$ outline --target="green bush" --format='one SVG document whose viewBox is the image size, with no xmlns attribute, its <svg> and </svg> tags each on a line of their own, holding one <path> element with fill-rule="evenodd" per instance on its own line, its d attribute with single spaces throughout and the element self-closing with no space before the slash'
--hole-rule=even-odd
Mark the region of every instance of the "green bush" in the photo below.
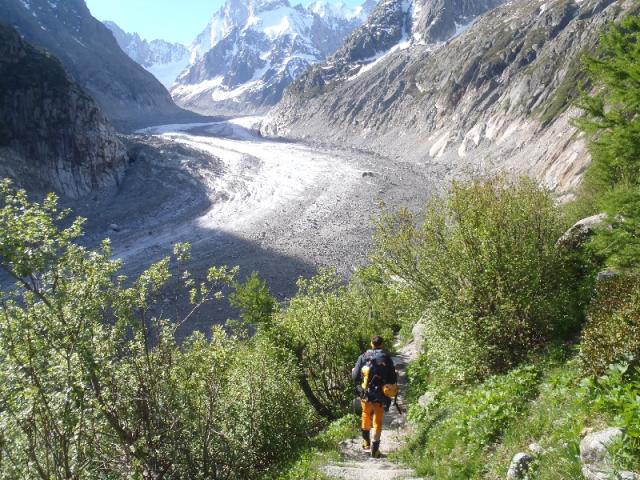
<svg viewBox="0 0 640 480">
<path fill-rule="evenodd" d="M 434 199 L 426 207 L 422 224 L 417 227 L 414 215 L 405 210 L 392 214 L 383 214 L 376 231 L 376 249 L 372 260 L 381 268 L 410 285 L 419 294 L 426 313 L 425 344 L 435 373 L 455 381 L 479 378 L 510 368 L 523 359 L 528 352 L 544 344 L 551 338 L 575 332 L 578 316 L 576 283 L 573 265 L 568 254 L 556 248 L 556 242 L 565 229 L 561 214 L 550 194 L 525 178 L 512 185 L 502 178 L 465 184 L 454 183 L 446 199 Z"/>
<path fill-rule="evenodd" d="M 232 446 L 234 468 L 236 477 L 243 478 L 255 478 L 292 459 L 307 444 L 307 434 L 314 422 L 310 408 L 298 386 L 298 373 L 295 362 L 288 352 L 278 345 L 274 345 L 264 336 L 249 344 L 243 345 L 237 350 L 229 375 L 229 382 L 223 393 L 221 402 L 226 406 L 222 429 L 230 440 L 235 442 Z M 281 360 L 288 357 L 288 361 Z"/>
<path fill-rule="evenodd" d="M 274 315 L 273 326 L 270 330 L 274 343 L 288 345 L 298 361 L 301 385 L 307 397 L 319 414 L 329 419 L 336 419 L 343 415 L 351 404 L 353 385 L 351 378 L 351 370 L 360 354 L 368 347 L 371 336 L 375 333 L 391 340 L 392 332 L 388 319 L 374 313 L 368 299 L 357 287 L 346 286 L 334 270 L 324 270 L 310 280 L 302 279 L 298 281 L 299 292 L 289 303 L 288 307 Z"/>
<path fill-rule="evenodd" d="M 304 445 L 313 418 L 296 383 L 299 372 L 297 362 L 287 351 L 261 338 L 242 340 L 228 336 L 221 328 L 214 328 L 209 338 L 198 332 L 179 345 L 175 330 L 190 317 L 168 319 L 158 314 L 164 310 L 168 282 L 174 277 L 168 257 L 130 281 L 120 274 L 122 262 L 113 260 L 107 241 L 97 250 L 89 250 L 75 243 L 82 233 L 82 220 L 68 222 L 68 212 L 59 211 L 56 197 L 50 194 L 42 204 L 30 202 L 24 191 L 15 192 L 5 180 L 0 185 L 0 268 L 16 282 L 14 287 L 0 293 L 0 479 L 33 478 L 117 479 L 122 478 L 254 478 L 289 460 L 298 445 Z M 197 283 L 186 270 L 178 274 L 195 309 L 221 297 L 220 289 L 235 282 L 236 269 L 210 268 L 205 279 Z M 187 245 L 175 245 L 174 255 L 179 264 L 190 256 Z"/>
<path fill-rule="evenodd" d="M 609 365 L 633 358 L 637 361 L 640 357 L 640 275 L 622 275 L 598 283 L 594 297 L 587 311 L 588 320 L 582 334 L 581 351 L 581 358 L 584 371 L 593 375 L 599 375 L 607 371 Z"/>
</svg>

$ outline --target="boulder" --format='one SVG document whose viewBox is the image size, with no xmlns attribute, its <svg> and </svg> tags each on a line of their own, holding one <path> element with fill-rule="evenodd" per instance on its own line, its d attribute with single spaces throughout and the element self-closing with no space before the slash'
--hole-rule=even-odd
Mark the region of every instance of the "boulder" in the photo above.
<svg viewBox="0 0 640 480">
<path fill-rule="evenodd" d="M 507 480 L 520 480 L 524 479 L 526 475 L 529 470 L 531 463 L 535 460 L 532 456 L 526 453 L 520 453 L 516 454 L 513 458 L 509 467 L 507 474 Z"/>
<path fill-rule="evenodd" d="M 620 480 L 640 480 L 640 474 L 633 472 L 625 471 L 618 473 Z"/>
<path fill-rule="evenodd" d="M 633 472 L 626 471 L 618 472 L 613 468 L 611 466 L 598 464 L 586 464 L 582 466 L 582 471 L 583 477 L 587 480 L 609 480 L 613 479 L 618 480 L 640 480 L 640 475 Z"/>
<path fill-rule="evenodd" d="M 435 399 L 435 394 L 432 392 L 427 392 L 423 394 L 423 395 L 419 397 L 418 402 L 419 406 L 426 409 Z"/>
<path fill-rule="evenodd" d="M 616 277 L 619 273 L 614 270 L 608 269 L 598 273 L 596 279 L 599 282 L 610 280 Z"/>
<path fill-rule="evenodd" d="M 608 447 L 615 441 L 624 437 L 624 431 L 618 428 L 608 428 L 602 431 L 592 432 L 587 434 L 580 443 L 580 458 L 583 464 L 609 464 Z"/>
<path fill-rule="evenodd" d="M 420 353 L 423 351 L 424 343 L 424 338 L 426 326 L 426 322 L 425 318 L 420 318 L 414 326 L 412 330 L 413 343 L 414 343 L 416 351 Z"/>
<path fill-rule="evenodd" d="M 640 480 L 640 475 L 633 472 L 625 471 L 616 471 L 611 464 L 608 452 L 608 450 L 612 443 L 624 437 L 624 430 L 617 428 L 608 428 L 601 431 L 594 431 L 590 429 L 583 430 L 584 436 L 580 444 L 580 458 L 582 462 L 582 474 L 586 480 L 608 480 L 612 479 L 621 480 Z"/>
<path fill-rule="evenodd" d="M 529 451 L 536 455 L 541 455 L 545 453 L 544 449 L 540 444 L 536 443 L 531 443 L 528 447 Z"/>
<path fill-rule="evenodd" d="M 587 239 L 592 235 L 596 228 L 603 225 L 609 216 L 605 213 L 601 213 L 583 219 L 577 222 L 562 235 L 557 242 L 557 246 L 572 249 L 577 249 L 582 246 Z"/>
</svg>

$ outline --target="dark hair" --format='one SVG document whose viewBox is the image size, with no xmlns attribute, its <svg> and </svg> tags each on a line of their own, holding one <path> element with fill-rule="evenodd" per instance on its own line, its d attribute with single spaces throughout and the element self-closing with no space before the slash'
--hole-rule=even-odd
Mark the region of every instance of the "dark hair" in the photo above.
<svg viewBox="0 0 640 480">
<path fill-rule="evenodd" d="M 382 337 L 377 335 L 376 335 L 371 338 L 371 342 L 374 347 L 379 347 L 383 345 L 384 341 Z"/>
</svg>

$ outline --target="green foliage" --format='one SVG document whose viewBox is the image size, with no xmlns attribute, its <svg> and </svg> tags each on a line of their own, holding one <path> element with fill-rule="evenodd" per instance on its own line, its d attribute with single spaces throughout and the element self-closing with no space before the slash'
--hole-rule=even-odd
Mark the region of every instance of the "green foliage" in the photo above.
<svg viewBox="0 0 640 480">
<path fill-rule="evenodd" d="M 594 298 L 588 309 L 588 321 L 583 331 L 581 346 L 581 357 L 583 370 L 592 375 L 600 375 L 607 371 L 609 365 L 632 358 L 640 359 L 640 277 L 636 275 L 621 275 L 612 279 L 598 283 Z"/>
<path fill-rule="evenodd" d="M 550 351 L 540 368 L 543 376 L 538 387 L 538 396 L 528 404 L 526 413 L 519 421 L 511 423 L 505 431 L 500 443 L 492 449 L 486 451 L 484 462 L 485 467 L 484 478 L 502 478 L 515 452 L 527 451 L 530 444 L 535 442 L 541 446 L 544 452 L 537 459 L 529 478 L 539 480 L 552 480 L 561 479 L 582 480 L 581 465 L 579 453 L 580 432 L 587 426 L 602 427 L 594 411 L 592 404 L 592 393 L 581 386 L 582 373 L 575 359 L 566 359 L 561 350 Z"/>
<path fill-rule="evenodd" d="M 277 305 L 276 300 L 270 292 L 265 281 L 261 280 L 255 271 L 242 283 L 237 283 L 234 290 L 229 296 L 229 301 L 232 306 L 241 309 L 241 316 L 245 324 L 258 327 L 270 323 L 272 315 L 276 309 Z"/>
<path fill-rule="evenodd" d="M 574 272 L 570 257 L 554 245 L 564 230 L 561 214 L 548 193 L 525 178 L 511 185 L 502 178 L 465 184 L 455 183 L 446 199 L 434 199 L 425 208 L 423 225 L 417 226 L 413 215 L 405 210 L 392 214 L 383 214 L 376 232 L 376 250 L 372 258 L 376 265 L 410 285 L 419 295 L 426 312 L 426 348 L 433 366 L 433 373 L 455 380 L 469 380 L 507 369 L 518 363 L 532 349 L 542 345 L 552 337 L 574 331 L 577 316 Z"/>
<path fill-rule="evenodd" d="M 589 244 L 588 249 L 606 265 L 619 269 L 637 269 L 640 256 L 640 186 L 619 186 L 603 195 L 599 202 L 600 209 L 608 213 L 609 216 L 606 227 L 600 228 Z"/>
<path fill-rule="evenodd" d="M 299 459 L 275 477 L 279 480 L 327 480 L 329 477 L 320 472 L 320 467 L 326 464 L 328 460 L 337 460 L 342 442 L 357 435 L 359 431 L 359 418 L 354 415 L 347 415 L 328 425 L 326 429 L 312 438 L 310 444 L 305 452 L 301 455 Z"/>
<path fill-rule="evenodd" d="M 499 439 L 506 428 L 519 419 L 526 410 L 528 403 L 536 394 L 540 375 L 538 369 L 533 366 L 524 366 L 513 370 L 506 374 L 490 377 L 483 383 L 465 390 L 454 389 L 435 392 L 434 399 L 425 410 L 417 405 L 413 407 L 410 416 L 418 423 L 420 430 L 417 436 L 409 446 L 410 454 L 419 474 L 451 479 L 478 478 L 483 469 L 483 454 L 486 447 Z"/>
<path fill-rule="evenodd" d="M 108 241 L 98 250 L 89 250 L 74 243 L 82 233 L 82 220 L 68 221 L 67 212 L 58 211 L 56 197 L 50 194 L 42 204 L 30 202 L 24 192 L 14 192 L 7 181 L 0 183 L 0 267 L 17 283 L 0 297 L 0 478 L 77 478 L 255 478 L 289 459 L 297 445 L 303 445 L 313 420 L 296 382 L 299 373 L 296 362 L 285 352 L 260 338 L 243 341 L 228 336 L 221 328 L 214 328 L 209 339 L 198 332 L 178 346 L 175 332 L 201 305 L 222 298 L 221 288 L 234 283 L 237 269 L 211 267 L 203 281 L 197 282 L 186 270 L 178 273 L 193 307 L 183 318 L 169 319 L 161 316 L 168 283 L 174 277 L 168 257 L 150 267 L 137 278 L 129 280 L 120 274 L 121 262 L 112 260 Z M 189 246 L 180 243 L 173 249 L 178 263 L 189 258 Z"/>
<path fill-rule="evenodd" d="M 595 407 L 609 417 L 613 424 L 624 429 L 626 438 L 624 443 L 617 448 L 618 458 L 623 460 L 622 468 L 637 469 L 640 465 L 640 368 L 631 366 L 627 363 L 621 363 L 610 366 L 606 374 L 591 383 L 596 392 Z"/>
<path fill-rule="evenodd" d="M 595 93 L 582 92 L 579 104 L 585 114 L 575 122 L 589 136 L 589 145 L 593 161 L 585 175 L 584 195 L 595 198 L 594 210 L 604 211 L 610 214 L 612 228 L 603 229 L 596 237 L 591 246 L 592 250 L 609 265 L 620 267 L 637 267 L 640 251 L 640 125 L 640 48 L 640 17 L 629 16 L 618 25 L 612 25 L 601 38 L 600 49 L 596 57 L 585 57 L 584 64 Z"/>
<path fill-rule="evenodd" d="M 297 382 L 298 374 L 294 358 L 280 346 L 272 344 L 267 338 L 259 337 L 255 341 L 240 347 L 236 354 L 229 376 L 229 383 L 223 394 L 226 407 L 223 431 L 228 432 L 230 439 L 236 442 L 231 450 L 234 456 L 233 462 L 237 478 L 256 478 L 258 474 L 263 474 L 289 460 L 306 444 L 307 433 L 314 419 Z"/>
<path fill-rule="evenodd" d="M 596 93 L 592 95 L 586 93 L 582 95 L 579 105 L 585 110 L 585 116 L 578 121 L 578 125 L 591 136 L 591 150 L 593 154 L 593 164 L 586 176 L 596 185 L 610 188 L 625 180 L 636 184 L 640 181 L 638 163 L 640 156 L 640 120 L 637 115 L 640 105 L 640 22 L 640 17 L 629 16 L 618 25 L 612 25 L 606 33 L 601 36 L 599 53 L 598 57 L 586 57 L 584 61 L 585 67 L 590 79 L 594 83 Z"/>
<path fill-rule="evenodd" d="M 302 279 L 298 281 L 299 290 L 286 309 L 274 315 L 274 327 L 271 332 L 276 344 L 287 344 L 296 357 L 301 371 L 301 380 L 306 394 L 318 412 L 329 419 L 339 418 L 350 404 L 353 388 L 350 373 L 357 358 L 367 348 L 373 331 L 387 338 L 393 338 L 386 319 L 374 314 L 366 296 L 357 287 L 344 285 L 334 270 L 324 270 L 310 280 Z"/>
</svg>

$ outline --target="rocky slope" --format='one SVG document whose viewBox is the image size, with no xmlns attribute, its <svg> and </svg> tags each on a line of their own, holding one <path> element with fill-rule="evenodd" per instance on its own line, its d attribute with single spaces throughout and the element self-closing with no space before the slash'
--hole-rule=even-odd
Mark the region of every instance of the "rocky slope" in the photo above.
<svg viewBox="0 0 640 480">
<path fill-rule="evenodd" d="M 83 0 L 3 0 L 0 4 L 0 19 L 16 28 L 30 43 L 48 50 L 61 60 L 67 70 L 81 87 L 92 96 L 115 125 L 121 128 L 137 127 L 152 123 L 168 122 L 188 115 L 174 104 L 165 88 L 148 72 L 128 57 L 117 44 L 111 32 L 91 15 Z"/>
<path fill-rule="evenodd" d="M 112 32 L 121 49 L 132 59 L 154 75 L 166 88 L 170 88 L 178 76 L 189 64 L 190 53 L 186 46 L 178 43 L 172 43 L 159 39 L 148 41 L 142 38 L 136 33 L 127 33 L 114 22 L 106 21 L 104 23 Z"/>
<path fill-rule="evenodd" d="M 305 8 L 300 5 L 292 7 L 287 0 L 228 0 L 191 46 L 193 63 L 178 79 L 171 92 L 178 104 L 201 113 L 210 114 L 250 114 L 262 112 L 279 101 L 285 88 L 310 65 L 323 60 L 340 46 L 345 37 L 365 20 L 367 12 L 372 8 L 372 0 L 354 9 L 349 9 L 344 6 L 317 2 Z"/>
<path fill-rule="evenodd" d="M 289 88 L 282 102 L 271 112 L 262 129 L 263 133 L 342 142 L 395 157 L 422 162 L 440 170 L 442 174 L 485 173 L 496 170 L 532 174 L 560 193 L 571 192 L 589 160 L 584 141 L 571 125 L 570 119 L 576 112 L 568 107 L 579 78 L 579 58 L 583 52 L 594 48 L 600 31 L 608 22 L 638 8 L 632 0 L 514 0 L 485 14 L 463 28 L 461 16 L 437 28 L 426 17 L 412 23 L 398 49 L 396 41 L 402 38 L 396 29 L 379 49 L 374 46 L 345 60 L 345 51 L 358 52 L 350 47 L 364 31 L 375 31 L 371 21 L 350 38 L 341 53 L 302 76 Z M 361 58 L 387 50 L 385 54 L 363 65 Z M 384 4 L 400 13 L 403 5 L 385 0 Z M 462 5 L 475 3 L 442 0 L 441 5 Z M 412 15 L 412 7 L 407 7 L 405 18 Z M 439 2 L 428 3 L 418 13 Z M 452 18 L 442 13 L 439 18 Z M 453 33 L 448 41 L 440 41 Z"/>
<path fill-rule="evenodd" d="M 78 197 L 94 189 L 117 184 L 121 178 L 126 164 L 126 152 L 109 123 L 93 100 L 69 78 L 60 62 L 54 57 L 27 44 L 12 27 L 0 23 L 0 177 L 12 177 L 17 184 L 33 192 L 55 190 L 68 196 Z"/>
</svg>

